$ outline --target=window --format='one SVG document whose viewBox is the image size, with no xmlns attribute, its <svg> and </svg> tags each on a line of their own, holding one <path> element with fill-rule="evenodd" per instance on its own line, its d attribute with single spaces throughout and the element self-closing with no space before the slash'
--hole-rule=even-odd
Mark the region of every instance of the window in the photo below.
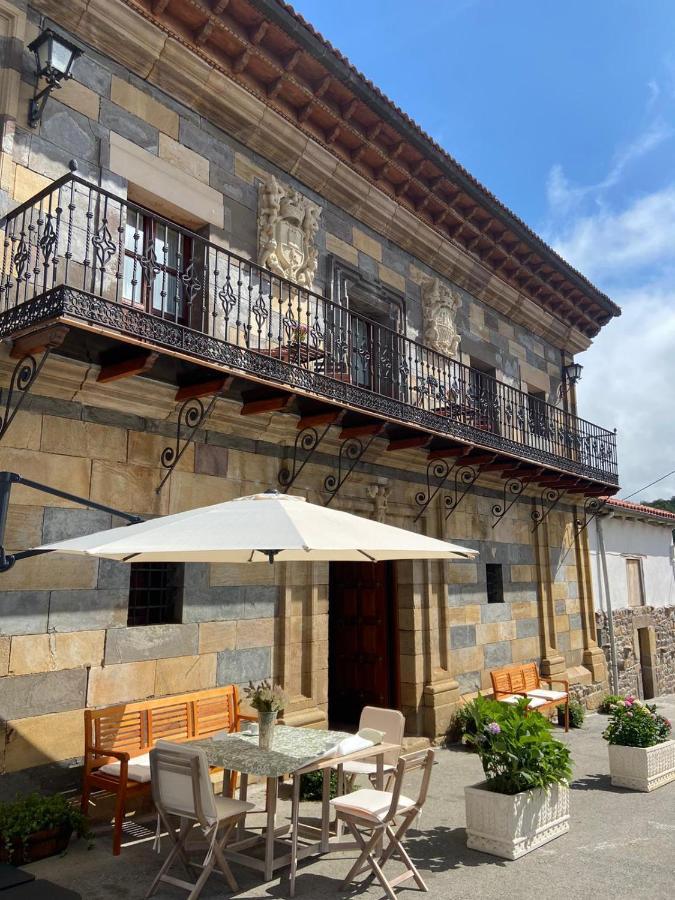
<svg viewBox="0 0 675 900">
<path fill-rule="evenodd" d="M 183 563 L 171 563 L 151 562 L 131 564 L 128 612 L 128 626 L 136 626 L 175 623 L 181 622 L 184 567 Z"/>
<path fill-rule="evenodd" d="M 180 322 L 186 322 L 188 309 L 185 297 L 184 278 L 190 265 L 192 249 L 190 238 L 161 220 L 156 220 L 136 209 L 128 206 L 125 227 L 125 245 L 123 298 L 134 304 L 140 305 L 153 314 Z"/>
<path fill-rule="evenodd" d="M 499 433 L 499 401 L 497 392 L 496 369 L 471 356 L 470 362 L 468 400 L 473 408 L 473 423 L 479 428 L 495 433 Z"/>
<path fill-rule="evenodd" d="M 627 558 L 626 563 L 627 589 L 627 601 L 629 607 L 639 607 L 645 605 L 644 586 L 642 566 L 642 560 L 639 558 Z"/>
<path fill-rule="evenodd" d="M 488 603 L 504 603 L 502 567 L 502 564 L 486 564 L 486 586 Z"/>
<path fill-rule="evenodd" d="M 527 400 L 529 429 L 531 434 L 542 436 L 546 435 L 547 425 L 547 409 L 546 396 L 545 392 L 536 389 L 528 388 L 528 396 Z"/>
</svg>

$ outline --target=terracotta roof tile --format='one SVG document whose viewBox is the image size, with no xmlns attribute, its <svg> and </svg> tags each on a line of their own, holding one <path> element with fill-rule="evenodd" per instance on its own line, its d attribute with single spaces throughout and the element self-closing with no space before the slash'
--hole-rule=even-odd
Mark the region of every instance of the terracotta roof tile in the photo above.
<svg viewBox="0 0 675 900">
<path fill-rule="evenodd" d="M 645 505 L 632 502 L 611 497 L 613 498 L 602 498 L 607 500 L 607 506 L 634 512 L 634 513 L 664 520 L 675 522 L 675 513 Z"/>
</svg>

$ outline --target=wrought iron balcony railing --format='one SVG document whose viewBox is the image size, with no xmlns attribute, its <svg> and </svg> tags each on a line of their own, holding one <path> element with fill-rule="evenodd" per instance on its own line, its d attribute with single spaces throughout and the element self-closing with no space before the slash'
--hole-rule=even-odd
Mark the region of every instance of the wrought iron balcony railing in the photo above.
<svg viewBox="0 0 675 900">
<path fill-rule="evenodd" d="M 317 294 L 304 289 L 155 214 L 74 176 L 66 176 L 10 213 L 5 220 L 0 298 L 0 335 L 7 336 L 47 316 L 66 312 L 68 316 L 223 364 L 233 370 L 292 384 L 309 392 L 402 422 L 409 422 L 445 434 L 614 485 L 617 481 L 615 434 L 456 361 Z"/>
</svg>

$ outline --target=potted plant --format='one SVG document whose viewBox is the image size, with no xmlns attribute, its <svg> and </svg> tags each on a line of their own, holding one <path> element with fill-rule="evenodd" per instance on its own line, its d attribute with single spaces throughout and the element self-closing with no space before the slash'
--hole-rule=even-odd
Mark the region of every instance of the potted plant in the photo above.
<svg viewBox="0 0 675 900">
<path fill-rule="evenodd" d="M 645 704 L 630 696 L 612 705 L 609 722 L 603 736 L 609 745 L 609 764 L 612 785 L 648 792 L 675 780 L 675 740 L 668 739 L 671 733 L 671 722 L 658 713 L 655 705 Z"/>
<path fill-rule="evenodd" d="M 465 788 L 467 847 L 513 860 L 569 831 L 569 780 L 571 776 L 570 751 L 565 745 L 553 738 L 551 723 L 539 713 L 528 711 L 529 698 L 523 698 L 516 704 L 496 704 L 500 708 L 495 716 L 494 704 L 480 697 L 475 700 L 475 711 L 478 728 L 476 735 L 465 735 L 465 741 L 476 747 L 486 776 L 486 781 Z"/>
<path fill-rule="evenodd" d="M 43 796 L 34 793 L 0 805 L 0 862 L 16 865 L 23 865 L 64 852 L 74 831 L 80 836 L 88 837 L 90 833 L 87 821 L 83 814 L 62 795 Z"/>
<path fill-rule="evenodd" d="M 616 695 L 608 694 L 603 698 L 598 707 L 598 713 L 609 715 L 614 705 L 621 701 L 625 700 L 625 695 Z"/>
<path fill-rule="evenodd" d="M 585 716 L 585 708 L 581 702 L 571 697 L 569 703 L 569 726 L 572 728 L 581 728 L 583 724 Z M 565 727 L 565 705 L 561 704 L 556 707 L 557 711 L 558 726 Z"/>
<path fill-rule="evenodd" d="M 460 742 L 475 753 L 476 747 L 467 738 L 477 735 L 483 719 L 491 710 L 493 718 L 497 718 L 501 712 L 501 704 L 497 701 L 482 697 L 482 704 L 477 704 L 475 699 L 461 703 L 452 718 L 445 735 L 446 744 Z"/>
<path fill-rule="evenodd" d="M 286 698 L 281 687 L 277 685 L 273 685 L 268 680 L 264 680 L 257 685 L 250 681 L 244 692 L 250 706 L 258 712 L 259 744 L 261 749 L 270 750 L 273 742 L 274 729 L 278 713 L 285 708 Z"/>
</svg>

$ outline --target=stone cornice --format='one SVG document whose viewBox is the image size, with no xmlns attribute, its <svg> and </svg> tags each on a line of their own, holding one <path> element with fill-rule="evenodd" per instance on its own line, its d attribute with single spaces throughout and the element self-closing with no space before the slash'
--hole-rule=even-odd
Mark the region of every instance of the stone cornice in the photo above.
<svg viewBox="0 0 675 900">
<path fill-rule="evenodd" d="M 203 115 L 219 127 L 370 227 L 497 310 L 571 355 L 586 349 L 599 326 L 577 326 L 563 320 L 495 272 L 401 202 L 365 176 L 286 115 L 272 108 L 268 98 L 257 97 L 251 86 L 241 84 L 201 50 L 179 34 L 172 34 L 165 24 L 150 20 L 151 12 L 138 0 L 34 0 L 34 6 L 89 44 Z"/>
</svg>

